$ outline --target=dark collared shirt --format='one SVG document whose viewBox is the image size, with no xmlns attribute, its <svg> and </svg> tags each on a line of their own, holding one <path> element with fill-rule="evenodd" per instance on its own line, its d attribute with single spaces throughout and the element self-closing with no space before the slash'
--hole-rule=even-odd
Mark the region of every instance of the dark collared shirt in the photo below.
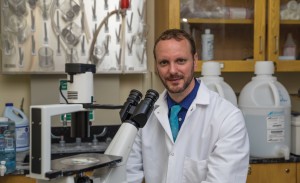
<svg viewBox="0 0 300 183">
<path fill-rule="evenodd" d="M 181 109 L 178 115 L 179 126 L 179 130 L 180 129 L 185 119 L 186 114 L 191 104 L 195 98 L 197 94 L 200 85 L 200 81 L 198 81 L 194 78 L 195 82 L 195 85 L 193 89 L 186 97 L 183 101 L 179 103 L 179 104 L 181 107 Z M 170 116 L 170 110 L 173 105 L 177 104 L 175 101 L 173 101 L 169 95 L 168 93 L 167 98 L 167 102 L 169 110 L 169 118 Z"/>
</svg>

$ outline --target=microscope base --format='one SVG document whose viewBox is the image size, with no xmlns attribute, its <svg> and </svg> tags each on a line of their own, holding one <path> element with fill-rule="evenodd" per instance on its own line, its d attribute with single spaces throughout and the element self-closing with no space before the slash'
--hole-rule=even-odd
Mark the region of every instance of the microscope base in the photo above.
<svg viewBox="0 0 300 183">
<path fill-rule="evenodd" d="M 76 183 L 74 182 L 74 178 L 73 176 L 70 176 L 66 177 L 62 177 L 58 179 L 48 180 L 37 180 L 36 183 Z"/>
<path fill-rule="evenodd" d="M 72 175 L 76 175 L 80 174 L 84 172 L 91 171 L 95 169 L 113 165 L 122 161 L 122 157 L 95 153 L 86 153 L 84 154 L 80 154 L 73 156 L 71 156 L 54 160 L 51 161 L 51 163 L 52 171 L 48 172 L 47 172 L 45 176 L 50 179 L 54 179 L 58 178 L 61 179 L 65 177 L 68 178 L 68 177 L 72 177 Z"/>
</svg>

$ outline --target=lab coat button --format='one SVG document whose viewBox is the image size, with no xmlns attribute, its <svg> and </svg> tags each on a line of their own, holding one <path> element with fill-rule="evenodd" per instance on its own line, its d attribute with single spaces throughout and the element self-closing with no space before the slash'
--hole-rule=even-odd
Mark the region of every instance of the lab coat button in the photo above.
<svg viewBox="0 0 300 183">
<path fill-rule="evenodd" d="M 174 156 L 174 153 L 172 152 L 171 151 L 170 156 Z"/>
</svg>

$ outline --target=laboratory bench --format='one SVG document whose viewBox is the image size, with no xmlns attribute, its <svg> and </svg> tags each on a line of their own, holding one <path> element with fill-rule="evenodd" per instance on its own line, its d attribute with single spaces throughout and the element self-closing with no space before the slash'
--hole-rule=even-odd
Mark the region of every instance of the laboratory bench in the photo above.
<svg viewBox="0 0 300 183">
<path fill-rule="evenodd" d="M 263 164 L 280 163 L 300 163 L 300 156 L 292 154 L 291 154 L 289 159 L 287 160 L 286 160 L 283 158 L 260 158 L 250 157 L 250 164 Z"/>
<path fill-rule="evenodd" d="M 247 183 L 300 183 L 300 156 L 291 155 L 288 161 L 283 158 L 274 158 L 270 159 L 262 158 L 250 158 L 250 163 L 248 172 Z M 28 166 L 23 165 L 18 162 L 17 166 L 17 170 L 14 174 L 8 175 L 3 176 L 5 177 L 0 177 L 0 183 L 34 183 L 36 180 L 29 178 L 24 175 L 29 173 Z M 25 154 L 19 154 L 19 158 Z"/>
<path fill-rule="evenodd" d="M 95 134 L 88 138 L 82 138 L 80 142 L 76 141 L 76 139 L 69 136 L 71 132 L 70 127 L 52 127 L 51 130 L 52 136 L 51 155 L 51 159 L 56 159 L 83 153 L 104 153 L 110 142 L 113 138 L 120 126 L 121 125 L 108 125 L 106 126 L 91 126 L 90 131 L 91 134 Z M 0 183 L 28 183 L 35 182 L 35 180 L 25 176 L 29 173 L 29 151 L 25 151 L 21 152 L 16 152 L 16 170 L 13 174 L 6 175 L 3 177 L 0 176 Z M 60 142 L 61 140 L 60 138 L 63 133 L 64 135 L 64 139 L 65 144 L 63 146 Z M 95 145 L 95 136 L 98 141 Z"/>
<path fill-rule="evenodd" d="M 258 158 L 250 157 L 250 163 L 248 172 L 247 183 L 287 183 L 300 183 L 300 156 L 298 156 L 291 154 L 289 159 L 287 161 L 283 158 Z M 35 182 L 35 180 L 25 176 L 29 173 L 28 159 L 29 161 L 28 151 L 24 152 L 18 152 L 16 160 L 17 160 L 17 168 L 16 172 L 10 175 L 5 175 L 4 177 L 0 177 L 0 183 L 31 183 Z M 98 152 L 100 153 L 104 152 L 109 143 L 107 143 L 108 139 L 112 139 L 119 127 L 119 125 L 114 126 L 108 126 L 105 136 L 98 138 L 99 142 L 99 146 Z M 52 159 L 60 158 L 69 155 L 73 155 L 76 153 L 72 153 L 72 149 L 66 153 L 60 150 L 66 150 L 67 148 L 59 148 L 59 139 L 53 139 L 52 149 L 55 154 L 52 154 Z M 58 136 L 62 131 L 65 134 L 69 134 L 69 129 L 67 128 L 56 127 L 52 129 L 52 134 Z M 92 127 L 92 134 L 98 134 L 94 131 L 102 132 L 104 127 Z M 76 144 L 77 143 L 66 135 L 67 138 L 65 138 L 68 147 L 72 144 Z M 89 145 L 91 144 L 83 141 L 81 145 Z M 79 151 L 77 153 L 85 153 Z M 88 140 L 91 142 L 92 138 Z M 85 147 L 80 149 L 86 149 Z"/>
</svg>

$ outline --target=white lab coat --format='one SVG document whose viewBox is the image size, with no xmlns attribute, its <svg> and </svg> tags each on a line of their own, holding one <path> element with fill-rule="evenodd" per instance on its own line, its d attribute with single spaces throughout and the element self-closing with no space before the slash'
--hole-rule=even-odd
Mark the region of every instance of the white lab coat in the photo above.
<svg viewBox="0 0 300 183">
<path fill-rule="evenodd" d="M 185 120 L 178 134 L 176 142 L 174 144 L 168 118 L 168 109 L 166 99 L 166 90 L 161 94 L 154 107 L 155 108 L 144 128 L 139 130 L 127 163 L 127 182 L 141 183 L 144 176 L 146 183 L 242 183 L 246 182 L 249 162 L 249 142 L 244 120 L 243 116 L 240 110 L 214 92 L 209 90 L 202 81 L 197 94 L 186 115 Z"/>
</svg>

